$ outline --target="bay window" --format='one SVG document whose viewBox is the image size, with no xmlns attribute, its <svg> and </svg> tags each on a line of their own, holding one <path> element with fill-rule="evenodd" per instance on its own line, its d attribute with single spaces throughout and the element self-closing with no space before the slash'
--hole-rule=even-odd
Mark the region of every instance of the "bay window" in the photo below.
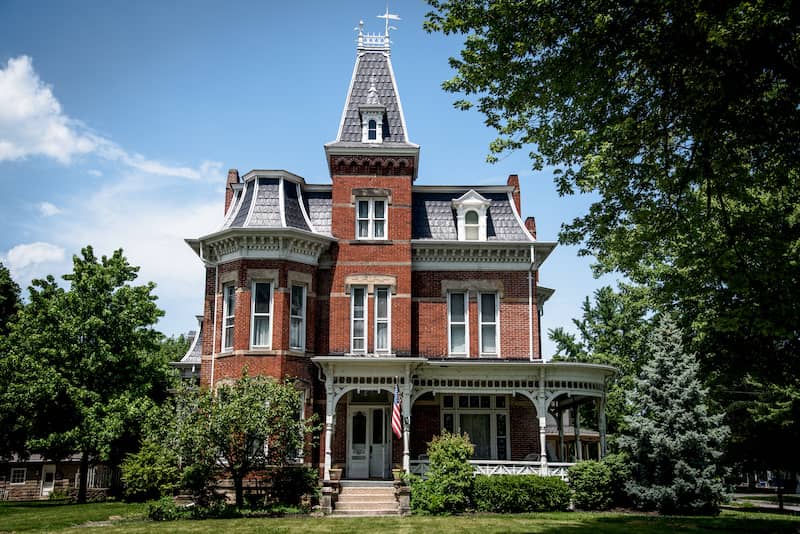
<svg viewBox="0 0 800 534">
<path fill-rule="evenodd" d="M 223 322 L 222 351 L 233 350 L 234 336 L 235 312 L 235 287 L 233 283 L 223 285 Z"/>
<path fill-rule="evenodd" d="M 306 303 L 306 287 L 298 285 L 291 285 L 290 310 L 290 349 L 305 350 L 305 325 Z"/>
<path fill-rule="evenodd" d="M 271 312 L 272 288 L 270 282 L 257 281 L 252 284 L 252 293 L 251 342 L 251 347 L 268 348 L 271 346 Z"/>
</svg>

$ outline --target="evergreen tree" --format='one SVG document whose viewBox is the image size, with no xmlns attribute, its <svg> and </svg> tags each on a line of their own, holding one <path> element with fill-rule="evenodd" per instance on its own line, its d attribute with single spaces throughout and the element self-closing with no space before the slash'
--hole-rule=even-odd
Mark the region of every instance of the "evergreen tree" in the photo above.
<svg viewBox="0 0 800 534">
<path fill-rule="evenodd" d="M 706 404 L 707 390 L 702 387 L 698 375 L 698 365 L 694 355 L 684 352 L 679 331 L 669 317 L 664 317 L 655 331 L 649 348 L 651 358 L 627 399 L 636 412 L 627 418 L 628 432 L 620 440 L 621 449 L 629 453 L 632 463 L 632 479 L 625 488 L 638 506 L 668 514 L 702 514 L 717 513 L 725 492 L 722 476 L 723 470 L 719 463 L 723 443 L 728 437 L 728 428 L 722 424 L 723 415 L 710 415 Z"/>
</svg>

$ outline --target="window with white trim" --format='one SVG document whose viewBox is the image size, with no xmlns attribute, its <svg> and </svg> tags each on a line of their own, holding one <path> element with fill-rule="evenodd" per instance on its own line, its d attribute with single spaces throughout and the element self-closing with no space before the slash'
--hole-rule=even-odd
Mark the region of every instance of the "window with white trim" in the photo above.
<svg viewBox="0 0 800 534">
<path fill-rule="evenodd" d="M 499 337 L 498 320 L 499 306 L 497 293 L 479 293 L 479 337 L 480 351 L 481 355 L 495 356 L 499 354 L 498 346 Z"/>
<path fill-rule="evenodd" d="M 377 138 L 377 123 L 375 119 L 370 119 L 368 122 L 368 140 L 376 140 Z"/>
<path fill-rule="evenodd" d="M 391 330 L 390 326 L 391 306 L 390 299 L 391 301 L 390 289 L 387 287 L 375 287 L 375 352 L 390 352 L 391 346 Z"/>
<path fill-rule="evenodd" d="M 235 312 L 235 287 L 233 283 L 223 284 L 223 322 L 222 351 L 233 350 L 234 336 Z"/>
<path fill-rule="evenodd" d="M 271 346 L 271 319 L 272 297 L 272 286 L 271 282 L 263 281 L 253 281 L 251 291 L 251 347 L 268 348 Z"/>
<path fill-rule="evenodd" d="M 442 428 L 452 433 L 467 433 L 475 448 L 473 458 L 478 459 L 504 460 L 509 458 L 508 402 L 505 395 L 443 395 L 441 408 L 442 412 Z"/>
<path fill-rule="evenodd" d="M 368 199 L 358 199 L 356 202 L 356 235 L 357 239 L 386 239 L 387 200 L 384 198 L 372 198 Z"/>
<path fill-rule="evenodd" d="M 366 338 L 367 290 L 366 286 L 353 286 L 351 290 L 351 353 L 365 353 L 367 349 Z"/>
<path fill-rule="evenodd" d="M 305 350 L 305 336 L 306 330 L 305 326 L 306 320 L 306 290 L 305 286 L 299 285 L 291 285 L 290 308 L 290 349 Z"/>
<path fill-rule="evenodd" d="M 457 356 L 468 356 L 468 292 L 452 292 L 448 294 L 448 330 L 449 354 Z"/>
<path fill-rule="evenodd" d="M 479 240 L 480 236 L 480 221 L 478 213 L 476 210 L 471 210 L 466 212 L 464 219 L 465 240 Z"/>
<path fill-rule="evenodd" d="M 24 484 L 26 481 L 26 476 L 27 468 L 11 468 L 10 477 L 10 484 Z"/>
</svg>

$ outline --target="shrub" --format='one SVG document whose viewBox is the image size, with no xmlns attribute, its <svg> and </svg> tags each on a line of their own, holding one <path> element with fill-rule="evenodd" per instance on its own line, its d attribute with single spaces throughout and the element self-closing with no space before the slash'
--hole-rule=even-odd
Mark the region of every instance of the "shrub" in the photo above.
<svg viewBox="0 0 800 534">
<path fill-rule="evenodd" d="M 451 434 L 445 431 L 441 436 L 436 437 L 428 444 L 429 468 L 425 479 L 414 481 L 411 487 L 411 508 L 416 512 L 436 514 L 445 514 L 465 511 L 469 507 L 473 481 L 473 469 L 469 462 L 474 450 L 467 435 Z"/>
<path fill-rule="evenodd" d="M 271 474 L 271 489 L 269 495 L 269 502 L 279 504 L 293 506 L 297 506 L 301 504 L 303 496 L 308 495 L 316 495 L 318 491 L 319 480 L 318 477 L 318 470 L 312 468 L 300 467 L 285 467 L 278 468 Z"/>
<path fill-rule="evenodd" d="M 600 461 L 607 466 L 610 472 L 611 478 L 610 484 L 612 493 L 612 506 L 619 507 L 629 507 L 632 503 L 625 489 L 627 483 L 631 477 L 631 468 L 630 459 L 623 453 L 608 454 Z"/>
<path fill-rule="evenodd" d="M 158 498 L 172 494 L 177 487 L 180 477 L 175 453 L 152 441 L 145 441 L 139 452 L 127 455 L 121 465 L 121 478 L 125 485 L 124 493 L 126 498 L 130 500 L 141 501 Z"/>
<path fill-rule="evenodd" d="M 483 512 L 506 513 L 540 512 L 549 511 L 562 511 L 568 509 L 570 498 L 570 491 L 566 483 L 557 477 L 541 477 L 537 475 L 501 475 L 495 476 L 477 475 L 474 480 L 473 499 L 476 509 Z"/>
<path fill-rule="evenodd" d="M 171 497 L 163 497 L 159 499 L 147 502 L 147 514 L 148 518 L 154 521 L 173 521 L 179 519 L 183 516 L 182 512 L 178 508 Z"/>
<path fill-rule="evenodd" d="M 569 483 L 574 495 L 574 502 L 576 507 L 583 510 L 605 510 L 611 507 L 613 494 L 611 471 L 606 464 L 596 461 L 590 460 L 580 462 L 569 468 Z"/>
</svg>

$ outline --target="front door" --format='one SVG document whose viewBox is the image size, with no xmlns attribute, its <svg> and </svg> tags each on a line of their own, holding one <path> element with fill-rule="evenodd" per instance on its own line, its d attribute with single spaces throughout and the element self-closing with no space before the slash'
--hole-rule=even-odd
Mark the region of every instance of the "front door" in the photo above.
<svg viewBox="0 0 800 534">
<path fill-rule="evenodd" d="M 56 468 L 55 464 L 44 464 L 42 471 L 42 481 L 41 496 L 49 496 L 54 489 Z"/>
<path fill-rule="evenodd" d="M 387 478 L 389 471 L 388 459 L 390 453 L 387 441 L 386 414 L 387 408 L 381 407 L 351 406 L 349 420 L 349 438 L 347 476 L 355 479 L 378 478 Z"/>
</svg>

